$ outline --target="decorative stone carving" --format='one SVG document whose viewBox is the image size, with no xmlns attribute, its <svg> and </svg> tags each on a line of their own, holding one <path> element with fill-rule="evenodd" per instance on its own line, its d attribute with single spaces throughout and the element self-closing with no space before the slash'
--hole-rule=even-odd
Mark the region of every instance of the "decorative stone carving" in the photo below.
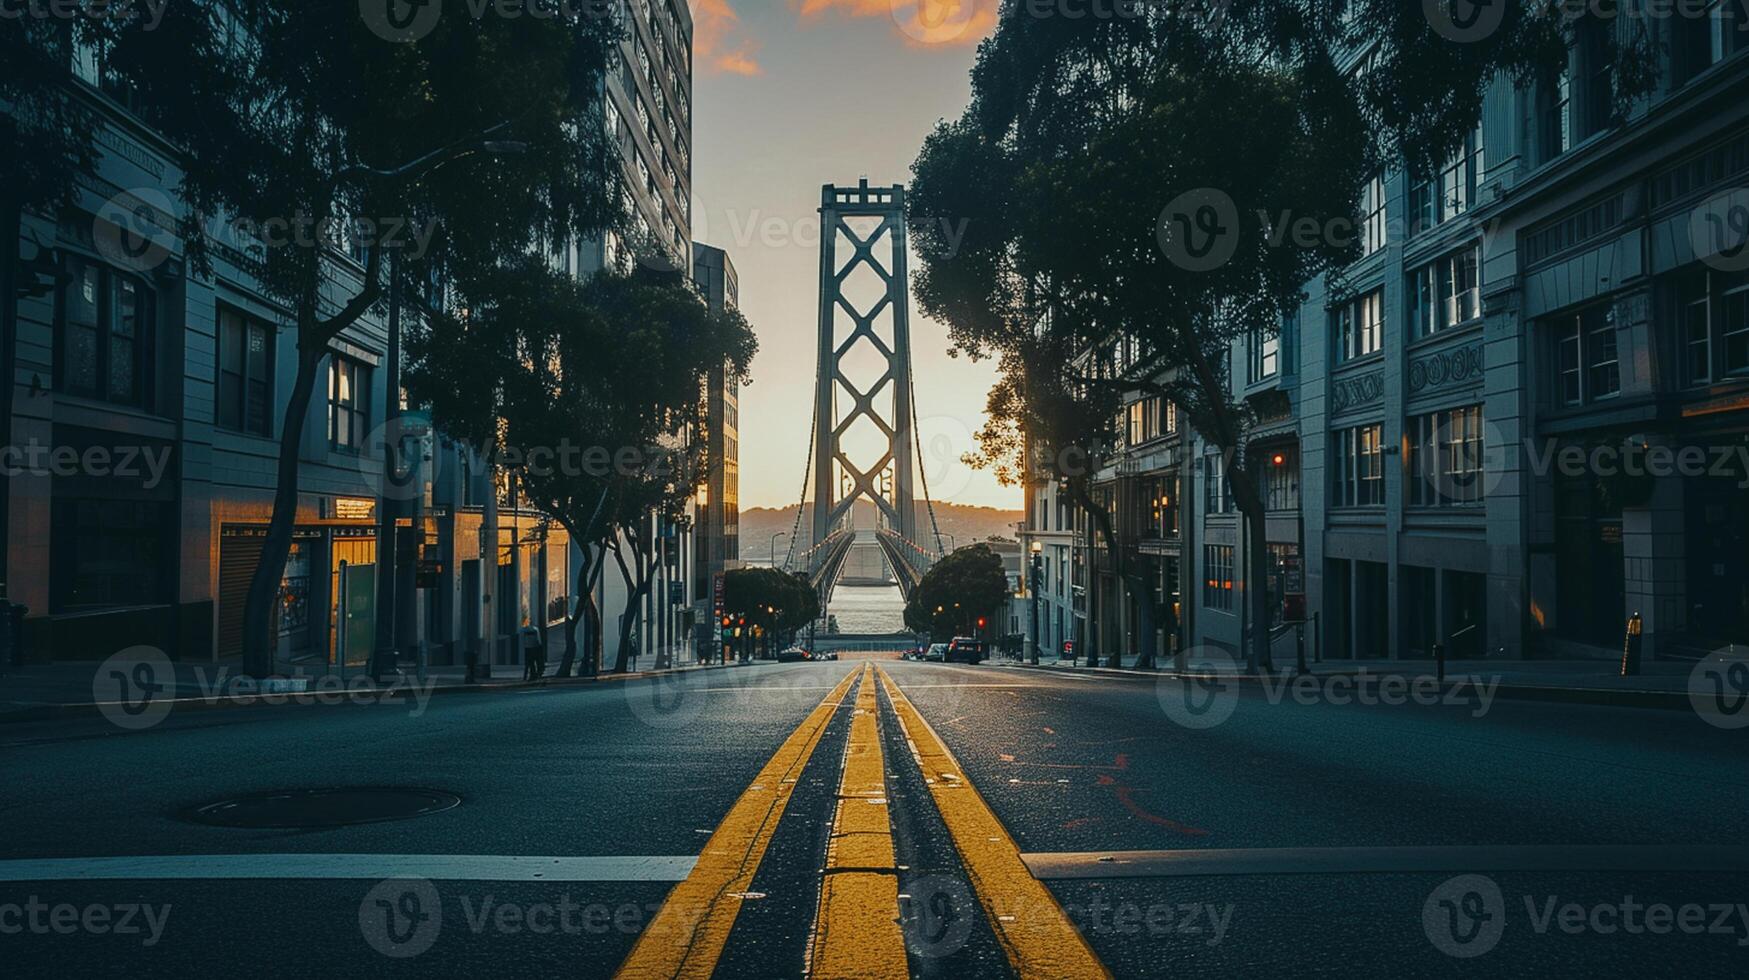
<svg viewBox="0 0 1749 980">
<path fill-rule="evenodd" d="M 1411 360 L 1408 366 L 1407 389 L 1410 394 L 1452 385 L 1481 383 L 1484 368 L 1482 344 L 1478 343 L 1431 353 Z"/>
<path fill-rule="evenodd" d="M 1331 409 L 1334 414 L 1363 406 L 1382 399 L 1383 395 L 1383 377 L 1380 371 L 1358 376 L 1338 378 L 1333 382 L 1331 392 Z"/>
</svg>

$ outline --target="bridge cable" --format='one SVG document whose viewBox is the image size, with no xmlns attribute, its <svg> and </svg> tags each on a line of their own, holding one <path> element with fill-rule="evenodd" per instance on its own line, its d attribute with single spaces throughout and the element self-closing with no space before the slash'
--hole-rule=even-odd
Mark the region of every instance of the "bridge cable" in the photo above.
<svg viewBox="0 0 1749 980">
<path fill-rule="evenodd" d="M 939 528 L 928 488 L 927 473 L 927 465 L 923 455 L 915 394 L 916 388 L 909 359 L 906 364 L 908 387 L 911 404 L 911 418 L 914 442 L 917 452 L 916 462 L 938 556 L 944 554 Z"/>
<path fill-rule="evenodd" d="M 787 571 L 794 557 L 803 513 L 806 502 L 810 477 L 814 461 L 814 450 L 817 434 L 819 401 L 818 396 L 818 386 L 821 382 L 817 380 L 817 386 L 809 435 L 807 461 L 804 468 L 804 474 L 796 517 L 792 529 L 788 551 L 783 567 Z"/>
</svg>

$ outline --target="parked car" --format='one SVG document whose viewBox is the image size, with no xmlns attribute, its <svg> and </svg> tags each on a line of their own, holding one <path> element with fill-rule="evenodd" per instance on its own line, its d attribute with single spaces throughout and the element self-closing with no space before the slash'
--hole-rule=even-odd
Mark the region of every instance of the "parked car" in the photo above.
<svg viewBox="0 0 1749 980">
<path fill-rule="evenodd" d="M 979 663 L 988 657 L 988 645 L 972 637 L 955 637 L 948 646 L 945 655 L 945 661 L 952 663 Z"/>
<path fill-rule="evenodd" d="M 941 662 L 945 661 L 948 647 L 946 643 L 934 643 L 929 646 L 922 655 L 921 659 L 932 662 Z"/>
<path fill-rule="evenodd" d="M 777 662 L 804 662 L 813 659 L 809 652 L 797 646 L 793 646 L 781 650 L 776 656 Z"/>
<path fill-rule="evenodd" d="M 813 652 L 810 656 L 812 660 L 821 661 L 834 661 L 838 660 L 838 656 L 836 652 L 828 651 L 823 652 Z"/>
</svg>

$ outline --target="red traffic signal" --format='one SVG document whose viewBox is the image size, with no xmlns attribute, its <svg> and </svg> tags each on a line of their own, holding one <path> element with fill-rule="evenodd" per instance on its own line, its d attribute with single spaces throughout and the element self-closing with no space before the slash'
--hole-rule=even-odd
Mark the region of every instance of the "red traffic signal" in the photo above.
<svg viewBox="0 0 1749 980">
<path fill-rule="evenodd" d="M 986 618 L 981 616 L 977 620 L 977 627 L 981 629 L 985 628 L 986 624 Z"/>
</svg>

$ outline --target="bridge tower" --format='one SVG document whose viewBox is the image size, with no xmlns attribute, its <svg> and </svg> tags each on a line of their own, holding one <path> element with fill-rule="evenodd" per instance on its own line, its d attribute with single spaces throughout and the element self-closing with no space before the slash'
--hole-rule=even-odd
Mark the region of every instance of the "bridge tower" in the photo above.
<svg viewBox="0 0 1749 980">
<path fill-rule="evenodd" d="M 914 432 L 908 292 L 907 251 L 903 185 L 871 187 L 865 177 L 856 187 L 822 187 L 818 354 L 814 441 L 812 540 L 816 545 L 834 531 L 860 498 L 871 501 L 890 529 L 908 541 L 916 540 Z M 846 446 L 846 436 L 859 428 L 854 446 Z"/>
</svg>

